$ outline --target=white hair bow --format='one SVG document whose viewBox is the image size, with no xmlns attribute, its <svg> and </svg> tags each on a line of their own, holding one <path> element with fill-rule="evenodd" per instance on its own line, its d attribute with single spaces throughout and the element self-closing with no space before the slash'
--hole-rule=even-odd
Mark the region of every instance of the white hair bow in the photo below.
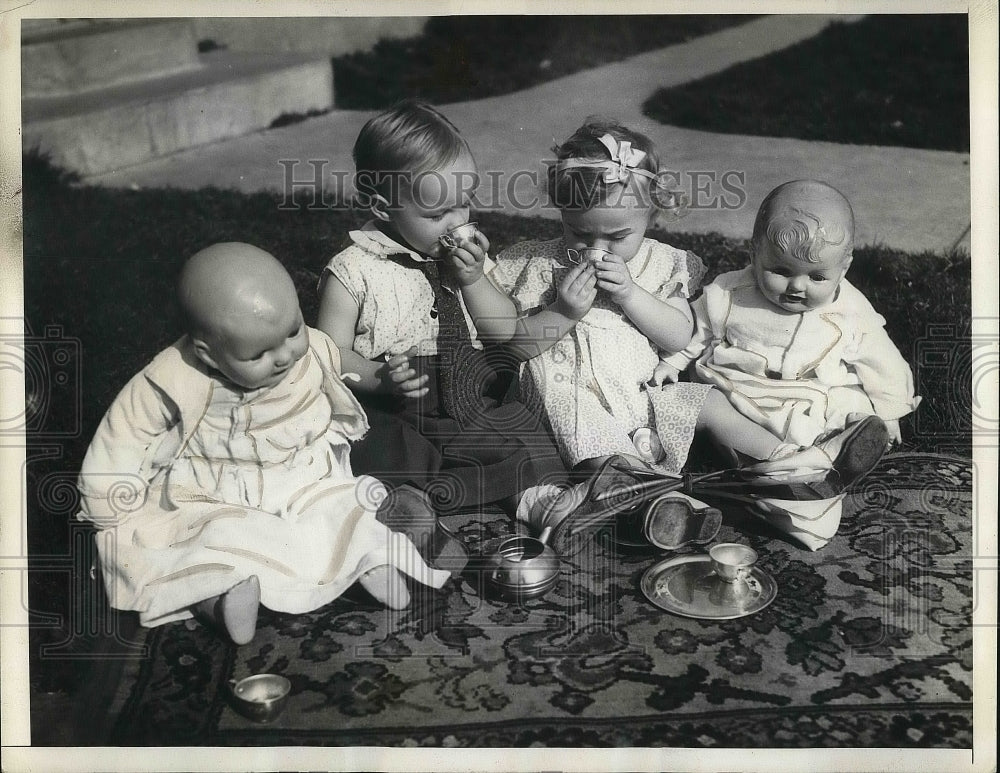
<svg viewBox="0 0 1000 773">
<path fill-rule="evenodd" d="M 593 167 L 604 168 L 604 181 L 608 183 L 627 182 L 630 174 L 635 174 L 655 180 L 656 174 L 637 166 L 647 157 L 647 152 L 632 147 L 631 141 L 618 141 L 610 134 L 606 133 L 598 139 L 607 150 L 610 156 L 610 160 L 593 160 L 578 158 L 563 159 L 556 167 L 560 170 L 579 167 Z"/>
<path fill-rule="evenodd" d="M 605 182 L 626 182 L 630 173 L 644 173 L 652 178 L 652 174 L 636 167 L 646 158 L 646 152 L 632 147 L 631 142 L 627 141 L 618 141 L 611 134 L 606 134 L 598 139 L 608 151 L 611 159 L 615 166 L 607 169 L 605 176 Z"/>
</svg>

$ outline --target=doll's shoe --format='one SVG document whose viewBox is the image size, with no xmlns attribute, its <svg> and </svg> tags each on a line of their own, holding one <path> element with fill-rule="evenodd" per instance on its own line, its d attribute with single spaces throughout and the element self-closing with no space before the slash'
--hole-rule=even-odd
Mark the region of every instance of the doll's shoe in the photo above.
<svg viewBox="0 0 1000 773">
<path fill-rule="evenodd" d="M 630 470 L 630 465 L 624 457 L 612 456 L 586 481 L 566 490 L 550 504 L 543 515 L 541 526 L 551 528 L 548 543 L 559 556 L 572 556 L 579 552 L 599 530 L 621 516 L 633 513 L 656 496 L 680 487 L 681 480 L 657 475 L 647 478 L 638 471 Z"/>
<path fill-rule="evenodd" d="M 876 416 L 871 415 L 846 426 L 843 430 L 831 432 L 821 436 L 814 445 L 825 453 L 832 461 L 832 466 L 838 473 L 845 488 L 866 475 L 878 464 L 888 447 L 890 441 L 888 430 L 883 420 Z"/>
<path fill-rule="evenodd" d="M 876 416 L 867 416 L 844 427 L 844 429 L 822 434 L 813 445 L 782 457 L 753 465 L 740 471 L 745 475 L 770 476 L 778 480 L 792 480 L 798 477 L 808 477 L 826 470 L 835 470 L 838 489 L 843 490 L 872 470 L 880 460 L 888 446 L 889 436 L 885 423 Z"/>
<path fill-rule="evenodd" d="M 375 518 L 391 530 L 408 536 L 428 565 L 436 569 L 445 569 L 455 577 L 464 570 L 468 562 L 468 554 L 461 540 L 445 526 L 434 512 L 428 497 L 424 492 L 409 485 L 403 485 L 390 491 L 387 497 L 381 504 Z"/>
<path fill-rule="evenodd" d="M 666 550 L 675 550 L 689 544 L 703 544 L 709 542 L 718 534 L 722 521 L 722 512 L 680 492 L 676 491 L 661 495 L 650 504 L 645 514 L 643 532 L 647 540 L 656 547 Z"/>
</svg>

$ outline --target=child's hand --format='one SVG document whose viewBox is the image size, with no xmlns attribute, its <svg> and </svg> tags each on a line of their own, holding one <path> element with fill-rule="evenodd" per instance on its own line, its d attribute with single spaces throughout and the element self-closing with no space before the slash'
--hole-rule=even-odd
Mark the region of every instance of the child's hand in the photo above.
<svg viewBox="0 0 1000 773">
<path fill-rule="evenodd" d="M 900 444 L 902 440 L 899 422 L 898 420 L 886 420 L 885 423 L 890 439 L 890 446 L 893 445 Z"/>
<path fill-rule="evenodd" d="M 477 231 L 472 239 L 465 239 L 456 247 L 446 252 L 446 261 L 454 275 L 457 283 L 462 287 L 468 286 L 479 280 L 484 275 L 484 265 L 490 245 L 489 241 L 485 235 Z"/>
<path fill-rule="evenodd" d="M 605 291 L 612 300 L 619 305 L 626 303 L 632 295 L 636 285 L 623 258 L 611 253 L 595 265 L 597 277 L 597 287 Z"/>
<path fill-rule="evenodd" d="M 664 361 L 660 361 L 654 370 L 652 376 L 647 383 L 651 386 L 657 387 L 678 382 L 680 373 L 678 369 Z"/>
<path fill-rule="evenodd" d="M 385 391 L 391 394 L 405 398 L 414 399 L 424 396 L 430 390 L 426 385 L 429 377 L 427 373 L 418 376 L 417 371 L 411 366 L 410 359 L 416 356 L 416 347 L 412 347 L 406 352 L 390 357 L 378 372 L 379 377 Z"/>
<path fill-rule="evenodd" d="M 577 321 L 583 317 L 590 309 L 596 296 L 596 290 L 597 280 L 595 272 L 591 264 L 583 263 L 572 268 L 563 279 L 558 288 L 558 297 L 554 305 L 556 311 L 568 318 Z"/>
</svg>

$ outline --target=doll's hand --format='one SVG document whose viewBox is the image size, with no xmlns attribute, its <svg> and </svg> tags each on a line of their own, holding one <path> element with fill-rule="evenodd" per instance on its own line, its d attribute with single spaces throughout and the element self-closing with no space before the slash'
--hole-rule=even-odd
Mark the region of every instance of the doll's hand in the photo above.
<svg viewBox="0 0 1000 773">
<path fill-rule="evenodd" d="M 577 321 L 583 317 L 590 309 L 596 296 L 596 287 L 597 281 L 595 272 L 590 263 L 583 263 L 572 268 L 563 279 L 557 290 L 557 299 L 554 305 L 556 311 L 569 319 Z"/>
<path fill-rule="evenodd" d="M 652 376 L 647 383 L 650 386 L 657 387 L 678 382 L 680 373 L 678 369 L 664 361 L 660 361 L 654 370 Z"/>
<path fill-rule="evenodd" d="M 405 398 L 414 399 L 424 396 L 430 390 L 426 385 L 429 378 L 429 374 L 418 375 L 416 370 L 412 367 L 410 359 L 416 356 L 416 347 L 412 347 L 406 352 L 390 357 L 378 372 L 383 387 L 388 393 Z"/>
<path fill-rule="evenodd" d="M 485 235 L 477 231 L 472 239 L 465 239 L 456 247 L 446 251 L 446 261 L 455 277 L 457 284 L 462 287 L 468 286 L 479 280 L 484 275 L 484 265 L 490 245 L 489 241 Z"/>
<path fill-rule="evenodd" d="M 899 422 L 898 420 L 885 420 L 885 424 L 888 431 L 890 441 L 889 446 L 900 444 L 902 440 Z"/>
<path fill-rule="evenodd" d="M 606 292 L 610 299 L 619 305 L 626 303 L 631 297 L 636 286 L 623 258 L 618 255 L 610 254 L 594 265 L 597 276 L 597 287 Z"/>
</svg>

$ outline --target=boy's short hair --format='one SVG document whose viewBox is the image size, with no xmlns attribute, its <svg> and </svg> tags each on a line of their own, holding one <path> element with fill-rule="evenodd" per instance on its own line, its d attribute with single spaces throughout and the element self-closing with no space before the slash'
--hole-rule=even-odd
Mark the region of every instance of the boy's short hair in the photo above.
<svg viewBox="0 0 1000 773">
<path fill-rule="evenodd" d="M 821 250 L 829 246 L 844 246 L 846 257 L 852 253 L 854 232 L 854 214 L 849 202 L 842 193 L 828 184 L 811 180 L 798 180 L 780 185 L 770 192 L 761 204 L 756 215 L 751 242 L 752 249 L 764 241 L 802 261 L 819 263 Z M 790 191 L 801 191 L 818 192 L 830 198 L 829 206 L 817 205 L 815 211 L 806 204 L 802 206 L 787 203 L 780 207 L 775 203 Z M 831 222 L 839 218 L 844 222 Z"/>
<path fill-rule="evenodd" d="M 556 162 L 574 158 L 600 160 L 608 158 L 608 149 L 599 141 L 606 133 L 619 142 L 629 142 L 633 148 L 644 152 L 645 156 L 636 167 L 655 175 L 659 174 L 659 159 L 654 143 L 642 133 L 630 129 L 612 119 L 592 115 L 568 139 L 552 148 Z M 550 163 L 547 170 L 547 190 L 552 204 L 559 209 L 588 209 L 607 203 L 613 187 L 621 183 L 609 183 L 604 178 L 605 170 L 600 167 L 583 166 L 566 168 L 556 163 Z M 658 186 L 654 179 L 649 187 L 654 196 Z"/>
<path fill-rule="evenodd" d="M 458 130 L 443 114 L 429 104 L 416 100 L 404 100 L 385 112 L 370 119 L 361 130 L 353 148 L 353 157 L 356 169 L 355 186 L 363 199 L 369 199 L 377 193 L 395 205 L 400 182 L 409 175 L 439 168 L 454 161 L 469 146 Z"/>
</svg>

